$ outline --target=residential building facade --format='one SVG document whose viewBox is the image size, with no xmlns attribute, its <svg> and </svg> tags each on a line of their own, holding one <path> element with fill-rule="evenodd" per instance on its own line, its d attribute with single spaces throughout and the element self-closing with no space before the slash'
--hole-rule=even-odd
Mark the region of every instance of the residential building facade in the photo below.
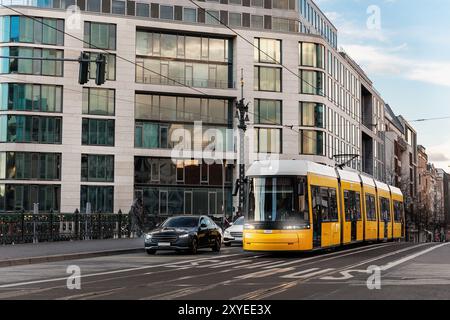
<svg viewBox="0 0 450 320">
<path fill-rule="evenodd" d="M 41 212 L 85 212 L 89 206 L 92 212 L 127 212 L 136 199 L 142 201 L 146 214 L 156 218 L 185 213 L 206 214 L 214 216 L 231 215 L 235 206 L 231 191 L 237 175 L 235 100 L 241 97 L 241 83 L 244 97 L 250 103 L 248 136 L 245 147 L 248 162 L 262 154 L 270 154 L 283 159 L 305 159 L 329 165 L 349 161 L 347 166 L 385 181 L 384 102 L 365 73 L 348 55 L 337 50 L 337 30 L 312 1 L 274 0 L 183 1 L 168 0 L 164 2 L 105 0 L 78 0 L 18 1 L 0 0 L 5 7 L 0 7 L 0 55 L 8 58 L 0 58 L 0 212 L 30 211 L 36 202 Z M 78 59 L 82 51 L 88 53 L 92 61 L 101 53 L 107 53 L 107 82 L 100 87 L 94 84 L 96 63 L 91 62 L 90 81 L 84 85 L 78 84 L 78 63 L 53 59 Z M 174 150 L 193 151 L 210 151 L 201 153 L 173 154 Z M 416 140 L 411 135 L 411 151 Z"/>
</svg>

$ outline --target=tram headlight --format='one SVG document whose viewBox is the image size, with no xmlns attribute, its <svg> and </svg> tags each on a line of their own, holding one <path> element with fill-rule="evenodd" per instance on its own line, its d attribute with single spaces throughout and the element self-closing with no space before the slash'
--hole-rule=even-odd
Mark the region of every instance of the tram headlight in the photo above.
<svg viewBox="0 0 450 320">
<path fill-rule="evenodd" d="M 244 229 L 250 230 L 254 230 L 255 228 L 255 226 L 250 224 L 245 224 L 244 227 Z"/>
<path fill-rule="evenodd" d="M 284 226 L 284 229 L 287 230 L 298 230 L 303 228 L 299 226 L 298 226 Z"/>
</svg>

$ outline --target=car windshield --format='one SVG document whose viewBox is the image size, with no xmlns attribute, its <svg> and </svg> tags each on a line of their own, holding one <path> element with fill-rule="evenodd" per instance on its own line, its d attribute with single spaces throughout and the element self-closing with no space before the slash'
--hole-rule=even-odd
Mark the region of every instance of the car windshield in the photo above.
<svg viewBox="0 0 450 320">
<path fill-rule="evenodd" d="M 234 225 L 244 225 L 244 217 L 241 217 L 237 219 L 234 223 Z"/>
<path fill-rule="evenodd" d="M 307 191 L 306 177 L 301 177 L 297 178 L 291 177 L 271 177 L 263 178 L 253 178 L 250 199 L 250 207 L 253 212 L 254 220 L 260 222 L 290 222 L 304 224 L 309 224 L 308 196 Z"/>
<path fill-rule="evenodd" d="M 197 217 L 177 217 L 175 218 L 171 218 L 165 221 L 162 225 L 162 227 L 167 228 L 193 228 L 198 226 L 198 221 L 199 221 Z"/>
</svg>

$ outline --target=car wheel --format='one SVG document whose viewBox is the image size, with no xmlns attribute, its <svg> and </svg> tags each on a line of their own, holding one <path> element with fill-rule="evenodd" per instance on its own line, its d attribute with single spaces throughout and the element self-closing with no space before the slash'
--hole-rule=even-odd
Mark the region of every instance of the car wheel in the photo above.
<svg viewBox="0 0 450 320">
<path fill-rule="evenodd" d="M 156 254 L 156 250 L 153 250 L 150 249 L 146 250 L 146 251 L 148 255 L 152 255 Z"/>
<path fill-rule="evenodd" d="M 193 239 L 191 243 L 191 254 L 196 254 L 198 249 L 198 242 L 196 238 L 193 238 Z"/>
<path fill-rule="evenodd" d="M 216 238 L 215 240 L 214 247 L 213 245 L 212 249 L 214 252 L 219 252 L 221 248 L 221 242 L 220 238 Z"/>
<path fill-rule="evenodd" d="M 231 247 L 231 243 L 224 243 L 226 247 Z"/>
</svg>

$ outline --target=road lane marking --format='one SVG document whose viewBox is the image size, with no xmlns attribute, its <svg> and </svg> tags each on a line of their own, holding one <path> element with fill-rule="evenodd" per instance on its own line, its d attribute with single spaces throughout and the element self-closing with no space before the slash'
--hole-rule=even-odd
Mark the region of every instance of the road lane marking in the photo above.
<svg viewBox="0 0 450 320">
<path fill-rule="evenodd" d="M 308 282 L 312 279 L 316 278 L 318 275 L 310 275 L 308 278 L 298 279 L 280 285 L 265 289 L 261 289 L 247 293 L 248 294 L 239 296 L 240 300 L 247 299 L 258 300 L 273 296 L 280 293 L 284 292 L 291 288 L 295 287 L 302 283 Z M 318 261 L 309 262 L 308 264 L 330 260 L 346 256 L 363 252 L 369 251 L 371 250 L 364 250 L 342 255 L 342 256 L 333 257 L 325 259 Z M 414 246 L 401 250 L 397 250 L 394 254 L 401 252 L 414 249 L 421 246 Z M 332 272 L 336 269 L 332 269 L 325 272 L 320 272 L 319 275 L 328 272 Z M 339 270 L 344 270 L 350 267 L 351 268 L 355 266 L 348 266 Z M 378 259 L 387 255 L 383 255 L 376 258 Z M 377 248 L 386 246 L 387 245 L 375 247 Z M 304 260 L 312 260 L 310 258 Z M 335 255 L 332 253 L 328 255 Z"/>
<path fill-rule="evenodd" d="M 319 256 L 309 257 L 311 258 L 305 258 L 297 260 L 290 262 L 281 263 L 273 266 L 271 267 L 280 267 L 289 266 L 295 264 L 301 263 L 312 260 L 325 258 L 325 259 L 317 261 L 318 262 L 322 262 L 348 256 L 371 251 L 382 248 L 387 246 L 391 246 L 393 244 L 389 244 L 377 245 L 379 244 L 364 248 L 356 248 L 343 251 L 330 253 Z"/>
<path fill-rule="evenodd" d="M 312 269 L 306 270 L 290 274 L 282 276 L 281 277 L 281 278 L 290 279 L 305 279 L 309 278 L 325 273 L 335 270 L 334 268 L 330 268 L 322 270 L 319 270 L 318 268 L 314 268 Z"/>
<path fill-rule="evenodd" d="M 280 264 L 280 262 L 285 262 L 283 261 L 261 261 L 261 262 L 249 264 L 241 268 L 244 269 L 250 269 L 258 267 L 256 268 L 261 268 L 263 267 L 267 269 L 268 268 L 272 268 L 272 266 Z M 241 267 L 237 266 L 233 268 L 239 268 Z"/>
<path fill-rule="evenodd" d="M 338 272 L 342 275 L 340 276 L 327 276 L 319 279 L 322 280 L 332 280 L 330 281 L 339 280 L 347 280 L 354 277 L 347 271 L 358 272 L 361 270 L 353 270 L 353 269 L 373 262 L 379 260 L 398 254 L 415 249 L 419 248 L 428 244 L 419 244 L 421 245 L 416 245 L 392 252 L 368 259 L 356 264 L 351 265 L 343 268 L 340 268 Z M 428 249 L 424 251 L 430 252 L 428 250 Z M 364 272 L 367 273 L 367 271 Z"/>
<path fill-rule="evenodd" d="M 115 270 L 95 273 L 92 274 L 82 275 L 76 278 L 84 278 L 122 273 L 142 270 L 168 266 L 176 264 L 182 264 L 188 262 L 186 261 L 182 261 L 174 263 L 173 262 L 164 264 L 147 266 L 131 268 Z M 67 281 L 67 276 L 63 277 L 37 280 L 23 282 L 6 284 L 0 285 L 0 289 L 7 288 L 25 286 L 29 285 L 46 283 L 60 281 Z M 242 255 L 240 254 L 231 254 L 227 255 L 221 256 L 221 258 L 227 258 L 233 256 Z M 211 259 L 209 258 L 204 258 L 198 259 L 188 261 L 189 262 L 196 261 L 201 261 Z"/>
<path fill-rule="evenodd" d="M 264 270 L 259 271 L 235 277 L 235 279 L 241 279 L 239 280 L 248 279 L 261 278 L 276 275 L 276 274 L 289 272 L 295 270 L 295 269 L 291 267 L 289 268 L 280 268 Z"/>
<path fill-rule="evenodd" d="M 411 260 L 435 250 L 447 245 L 449 245 L 450 243 L 446 243 L 439 245 L 435 246 L 414 254 L 389 263 L 381 267 L 381 270 L 384 271 L 388 270 L 399 265 Z"/>
</svg>

